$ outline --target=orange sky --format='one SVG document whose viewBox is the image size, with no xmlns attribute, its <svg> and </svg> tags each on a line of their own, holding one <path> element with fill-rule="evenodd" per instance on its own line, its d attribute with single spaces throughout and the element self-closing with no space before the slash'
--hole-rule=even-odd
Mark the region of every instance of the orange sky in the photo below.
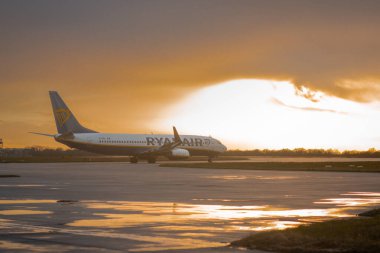
<svg viewBox="0 0 380 253">
<path fill-rule="evenodd" d="M 0 135 L 4 140 L 6 146 L 15 147 L 35 145 L 59 146 L 51 140 L 27 134 L 28 131 L 56 133 L 47 90 L 58 90 L 81 122 L 90 128 L 105 132 L 166 132 L 158 123 L 167 109 L 182 103 L 187 97 L 206 87 L 229 80 L 248 78 L 293 81 L 298 87 L 302 85 L 332 96 L 359 102 L 377 102 L 380 98 L 380 34 L 377 27 L 380 22 L 380 3 L 376 1 L 213 1 L 53 1 L 18 1 L 8 0 L 0 3 L 0 120 Z M 344 148 L 355 148 L 349 143 Z"/>
</svg>

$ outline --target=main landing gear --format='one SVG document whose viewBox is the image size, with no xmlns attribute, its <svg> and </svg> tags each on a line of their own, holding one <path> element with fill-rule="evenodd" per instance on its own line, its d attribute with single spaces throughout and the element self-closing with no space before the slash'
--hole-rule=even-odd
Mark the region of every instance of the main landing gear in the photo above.
<svg viewBox="0 0 380 253">
<path fill-rule="evenodd" d="M 156 162 L 156 158 L 154 157 L 150 157 L 147 159 L 148 163 L 151 163 L 152 164 Z"/>
<path fill-rule="evenodd" d="M 138 163 L 138 158 L 136 157 L 131 157 L 130 159 L 130 163 Z"/>
<path fill-rule="evenodd" d="M 212 163 L 213 161 L 213 157 L 209 156 L 208 159 L 208 163 Z"/>
<path fill-rule="evenodd" d="M 147 162 L 152 164 L 155 163 L 156 163 L 156 157 L 148 157 L 147 160 Z M 136 164 L 137 162 L 138 164 L 138 157 L 134 156 L 130 158 L 130 163 Z"/>
</svg>

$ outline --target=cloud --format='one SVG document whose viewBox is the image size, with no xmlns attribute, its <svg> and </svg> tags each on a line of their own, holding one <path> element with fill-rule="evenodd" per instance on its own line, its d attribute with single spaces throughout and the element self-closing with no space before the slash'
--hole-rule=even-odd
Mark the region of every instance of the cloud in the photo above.
<svg viewBox="0 0 380 253">
<path fill-rule="evenodd" d="M 242 1 L 216 0 L 178 2 L 173 0 L 151 1 L 71 1 L 56 2 L 50 1 L 25 2 L 5 1 L 0 2 L 0 30 L 4 31 L 0 43 L 0 84 L 0 112 L 4 120 L 17 118 L 46 122 L 51 112 L 47 91 L 53 89 L 60 91 L 82 121 L 91 128 L 119 132 L 140 132 L 142 123 L 156 118 L 158 110 L 180 100 L 192 91 L 221 81 L 245 78 L 284 80 L 293 81 L 302 92 L 302 87 L 340 97 L 360 101 L 380 101 L 380 35 L 378 27 L 380 20 L 380 1 Z M 317 101 L 313 93 L 303 93 L 304 97 Z"/>
<path fill-rule="evenodd" d="M 357 100 L 378 100 L 380 95 L 372 95 L 371 90 L 341 85 L 342 79 L 360 83 L 364 79 L 370 79 L 380 86 L 380 36 L 378 32 L 380 1 L 336 1 L 327 3 L 323 1 L 241 1 L 237 4 L 230 1 L 210 1 L 179 2 L 173 1 L 145 2 L 138 3 L 114 1 L 110 3 L 83 1 L 79 6 L 74 2 L 60 3 L 39 2 L 22 6 L 8 2 L 3 3 L 0 13 L 0 24 L 7 32 L 0 43 L 3 49 L 1 55 L 0 81 L 2 86 L 18 84 L 25 86 L 37 85 L 47 87 L 53 84 L 60 88 L 69 86 L 85 90 L 89 87 L 102 92 L 112 86 L 118 93 L 128 88 L 149 90 L 153 86 L 159 86 L 166 90 L 173 90 L 178 87 L 198 87 L 215 82 L 241 77 L 292 80 L 298 85 Z"/>
<path fill-rule="evenodd" d="M 324 95 L 319 102 L 313 102 L 295 93 L 292 83 L 250 79 L 244 79 L 227 82 L 205 88 L 193 93 L 186 99 L 177 104 L 173 105 L 171 109 L 164 113 L 158 125 L 162 129 L 168 129 L 173 123 L 183 134 L 192 133 L 198 133 L 203 135 L 210 134 L 214 137 L 221 140 L 230 148 L 250 149 L 255 148 L 295 148 L 299 147 L 314 148 L 358 149 L 366 150 L 370 147 L 376 147 L 380 144 L 374 139 L 379 136 L 378 131 L 380 121 L 377 116 L 380 111 L 379 103 L 359 103 L 331 96 Z"/>
<path fill-rule="evenodd" d="M 331 109 L 325 109 L 313 107 L 300 107 L 296 106 L 288 105 L 276 98 L 273 98 L 271 99 L 273 103 L 281 106 L 297 110 L 309 111 L 326 112 L 333 113 L 344 114 L 348 114 L 345 112 L 343 112 Z"/>
</svg>

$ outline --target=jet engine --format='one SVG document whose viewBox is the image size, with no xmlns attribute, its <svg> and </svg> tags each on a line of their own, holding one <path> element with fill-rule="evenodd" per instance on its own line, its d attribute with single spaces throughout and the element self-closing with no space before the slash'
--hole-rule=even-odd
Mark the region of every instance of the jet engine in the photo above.
<svg viewBox="0 0 380 253">
<path fill-rule="evenodd" d="M 184 160 L 190 157 L 190 155 L 189 151 L 185 149 L 175 148 L 171 150 L 169 155 L 167 157 L 171 160 Z"/>
</svg>

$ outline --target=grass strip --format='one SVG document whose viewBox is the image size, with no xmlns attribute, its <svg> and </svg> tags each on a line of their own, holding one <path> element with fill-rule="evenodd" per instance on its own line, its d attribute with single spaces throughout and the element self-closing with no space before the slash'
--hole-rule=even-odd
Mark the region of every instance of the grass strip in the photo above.
<svg viewBox="0 0 380 253">
<path fill-rule="evenodd" d="M 159 165 L 162 167 L 169 167 L 192 168 L 215 169 L 225 169 L 248 170 L 268 170 L 291 171 L 321 171 L 344 172 L 380 172 L 380 161 L 365 161 L 363 162 L 226 162 L 204 163 L 163 163 Z"/>
<path fill-rule="evenodd" d="M 284 230 L 259 232 L 243 239 L 232 242 L 230 245 L 234 247 L 242 247 L 250 249 L 257 249 L 267 251 L 271 251 L 283 253 L 346 253 L 376 253 L 380 252 L 380 222 L 379 209 L 372 214 L 378 216 L 367 218 L 358 218 L 360 217 L 353 218 L 327 221 L 318 223 L 314 223 Z"/>
</svg>

